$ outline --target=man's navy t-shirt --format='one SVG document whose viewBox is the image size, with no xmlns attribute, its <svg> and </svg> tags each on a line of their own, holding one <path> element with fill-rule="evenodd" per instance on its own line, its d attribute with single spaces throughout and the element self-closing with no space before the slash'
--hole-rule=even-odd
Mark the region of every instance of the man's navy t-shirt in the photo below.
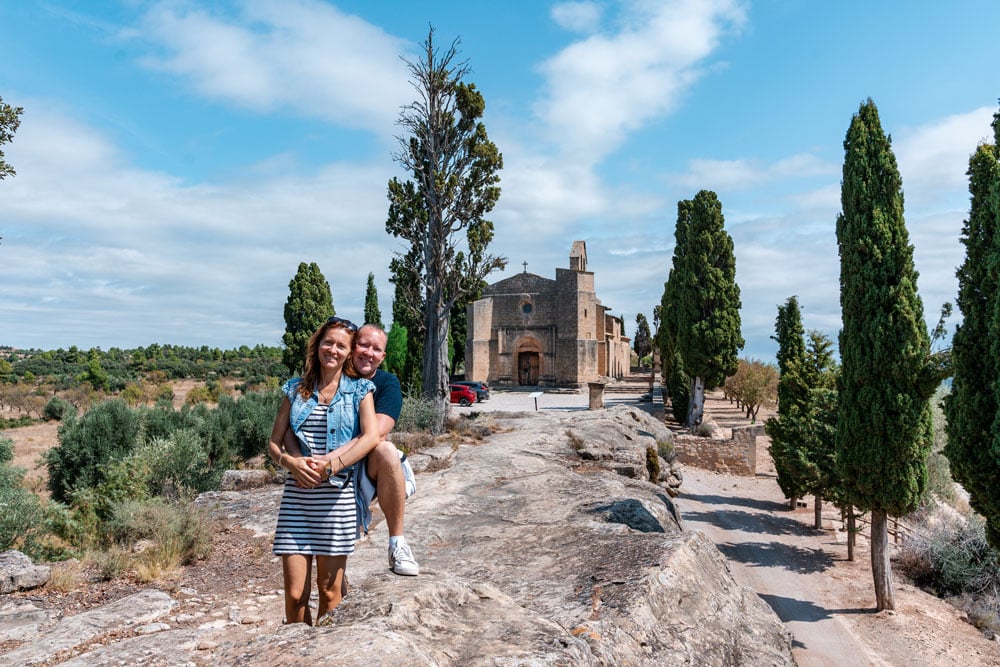
<svg viewBox="0 0 1000 667">
<path fill-rule="evenodd" d="M 397 422 L 400 415 L 402 406 L 402 396 L 400 383 L 395 375 L 386 371 L 379 369 L 371 379 L 375 387 L 374 404 L 376 413 L 387 415 Z"/>
</svg>

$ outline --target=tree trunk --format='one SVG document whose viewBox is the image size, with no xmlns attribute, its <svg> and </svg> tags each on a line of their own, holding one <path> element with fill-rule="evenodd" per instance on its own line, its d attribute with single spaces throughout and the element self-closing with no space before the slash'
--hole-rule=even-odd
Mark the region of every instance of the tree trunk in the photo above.
<svg viewBox="0 0 1000 667">
<path fill-rule="evenodd" d="M 817 494 L 814 499 L 814 515 L 815 529 L 822 530 L 822 497 Z"/>
<path fill-rule="evenodd" d="M 441 301 L 439 291 L 428 288 L 427 293 L 425 317 L 426 333 L 423 358 L 422 381 L 423 397 L 436 405 L 434 429 L 435 434 L 443 432 L 450 402 L 450 393 L 448 385 L 448 329 L 449 323 L 448 310 L 439 305 Z"/>
<path fill-rule="evenodd" d="M 856 519 L 853 506 L 850 506 L 847 510 L 847 530 L 848 534 L 847 538 L 848 558 L 849 563 L 855 560 L 854 555 L 856 528 Z"/>
<path fill-rule="evenodd" d="M 705 400 L 704 393 L 704 379 L 701 377 L 693 377 L 691 383 L 691 390 L 688 411 L 687 428 L 694 428 L 701 424 L 704 414 L 704 404 Z"/>
<path fill-rule="evenodd" d="M 876 597 L 876 611 L 889 610 L 894 610 L 894 594 L 888 544 L 888 517 L 886 511 L 873 509 L 871 513 L 871 554 L 872 568 Z"/>
<path fill-rule="evenodd" d="M 792 496 L 789 500 L 789 509 L 794 512 L 797 508 L 797 506 L 798 498 Z"/>
</svg>

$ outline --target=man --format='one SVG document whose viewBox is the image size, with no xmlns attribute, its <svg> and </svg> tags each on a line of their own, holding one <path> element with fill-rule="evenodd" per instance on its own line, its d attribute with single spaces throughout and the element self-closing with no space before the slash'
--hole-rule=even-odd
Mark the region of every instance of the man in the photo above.
<svg viewBox="0 0 1000 667">
<path fill-rule="evenodd" d="M 357 466 L 356 493 L 358 499 L 359 523 L 367 531 L 371 519 L 370 504 L 373 498 L 377 498 L 389 530 L 388 566 L 396 574 L 407 576 L 419 575 L 419 568 L 404 537 L 403 530 L 405 503 L 407 495 L 406 482 L 401 462 L 401 452 L 386 438 L 393 428 L 402 408 L 402 394 L 399 381 L 395 375 L 379 368 L 386 355 L 387 334 L 378 325 L 368 323 L 362 326 L 355 335 L 352 360 L 353 366 L 361 376 L 375 383 L 375 408 L 381 442 Z M 286 450 L 299 451 L 295 435 L 290 430 L 285 433 Z M 353 439 L 337 451 L 344 453 L 357 442 Z M 319 473 L 313 483 L 320 483 Z"/>
</svg>

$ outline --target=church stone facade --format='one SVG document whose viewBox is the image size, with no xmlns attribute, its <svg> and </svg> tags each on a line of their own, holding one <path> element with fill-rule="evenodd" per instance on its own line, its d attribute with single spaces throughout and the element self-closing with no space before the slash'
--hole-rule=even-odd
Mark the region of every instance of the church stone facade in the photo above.
<svg viewBox="0 0 1000 667">
<path fill-rule="evenodd" d="M 630 339 L 623 336 L 622 320 L 608 313 L 595 294 L 593 273 L 588 270 L 585 241 L 576 241 L 572 244 L 568 269 L 557 268 L 555 280 L 525 272 L 492 284 L 484 290 L 483 297 L 468 305 L 465 379 L 485 381 L 492 386 L 577 386 L 607 378 L 621 378 L 630 372 Z"/>
</svg>

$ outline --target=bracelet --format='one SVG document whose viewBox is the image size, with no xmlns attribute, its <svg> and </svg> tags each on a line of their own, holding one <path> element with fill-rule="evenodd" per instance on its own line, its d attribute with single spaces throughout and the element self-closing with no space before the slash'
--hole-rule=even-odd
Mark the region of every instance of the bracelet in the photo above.
<svg viewBox="0 0 1000 667">
<path fill-rule="evenodd" d="M 283 453 L 279 454 L 279 457 L 276 463 L 276 465 L 280 468 L 285 468 L 282 464 L 282 459 L 287 454 L 283 452 Z"/>
</svg>

